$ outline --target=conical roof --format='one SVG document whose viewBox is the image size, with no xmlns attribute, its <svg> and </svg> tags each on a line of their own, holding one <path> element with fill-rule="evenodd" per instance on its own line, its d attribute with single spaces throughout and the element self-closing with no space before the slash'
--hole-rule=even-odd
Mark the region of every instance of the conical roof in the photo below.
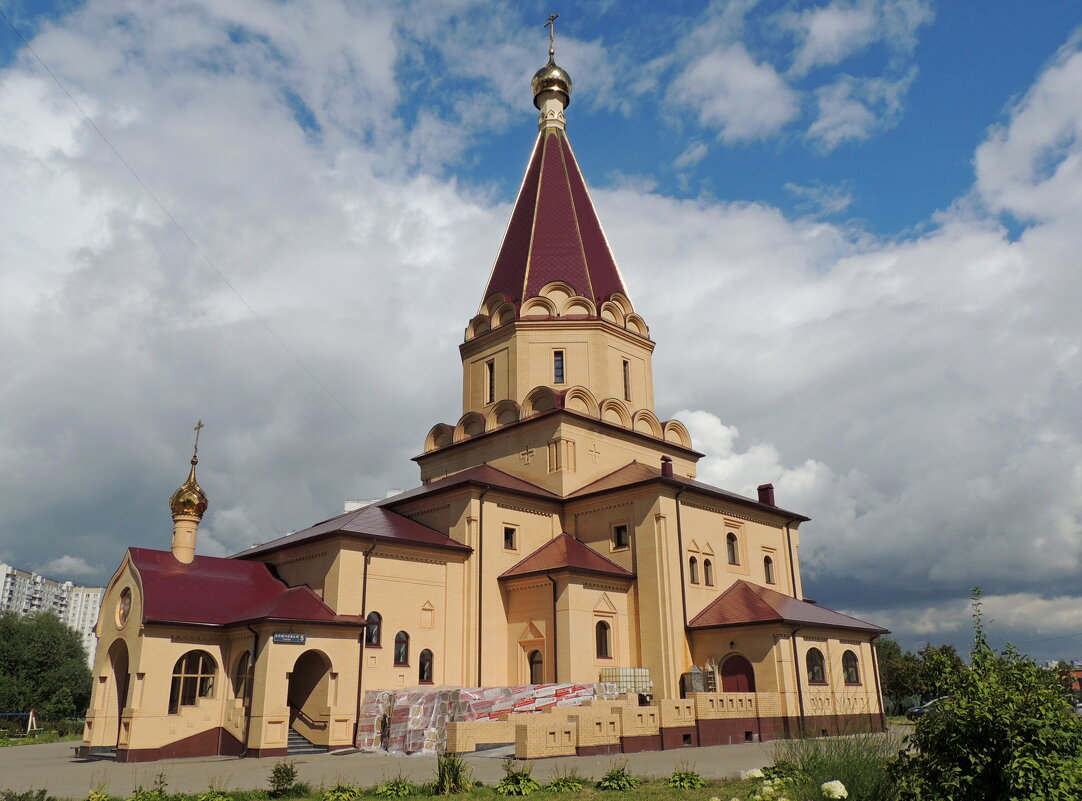
<svg viewBox="0 0 1082 801">
<path fill-rule="evenodd" d="M 562 281 L 574 288 L 575 293 L 588 298 L 598 305 L 615 293 L 627 294 L 621 275 L 614 259 L 565 131 L 559 127 L 545 127 L 540 132 L 483 298 L 497 293 L 516 303 L 541 294 L 541 288 L 552 281 Z"/>
</svg>

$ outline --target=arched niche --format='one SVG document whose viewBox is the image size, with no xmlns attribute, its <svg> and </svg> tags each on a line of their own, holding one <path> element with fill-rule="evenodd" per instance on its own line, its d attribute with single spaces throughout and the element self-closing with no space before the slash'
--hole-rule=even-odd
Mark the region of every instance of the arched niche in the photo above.
<svg viewBox="0 0 1082 801">
<path fill-rule="evenodd" d="M 514 401 L 510 399 L 504 399 L 495 404 L 488 412 L 487 423 L 487 427 L 489 430 L 516 422 L 520 419 L 521 413 L 519 405 Z"/>
<path fill-rule="evenodd" d="M 439 423 L 432 427 L 426 437 L 424 449 L 426 453 L 445 447 L 453 443 L 454 441 L 455 428 L 445 423 Z"/>
<path fill-rule="evenodd" d="M 479 315 L 470 320 L 466 330 L 466 339 L 470 340 L 490 330 L 490 318 L 486 315 Z"/>
<path fill-rule="evenodd" d="M 609 297 L 607 302 L 616 305 L 620 310 L 623 316 L 630 314 L 634 311 L 629 299 L 624 295 L 622 293 L 616 292 Z"/>
<path fill-rule="evenodd" d="M 564 395 L 564 408 L 582 414 L 595 418 L 600 417 L 600 406 L 596 398 L 590 390 L 582 386 L 576 386 L 567 390 Z"/>
<path fill-rule="evenodd" d="M 580 296 L 576 296 L 570 298 L 564 302 L 561 308 L 561 316 L 582 316 L 597 317 L 596 307 L 592 301 L 587 298 Z"/>
<path fill-rule="evenodd" d="M 625 325 L 626 329 L 645 338 L 649 336 L 649 330 L 644 321 L 639 315 L 633 313 L 627 315 L 625 319 Z"/>
<path fill-rule="evenodd" d="M 525 418 L 537 413 L 557 408 L 558 404 L 558 398 L 555 391 L 551 388 L 547 386 L 538 386 L 531 390 L 527 395 L 522 404 L 522 417 Z"/>
<path fill-rule="evenodd" d="M 549 299 L 554 303 L 557 308 L 561 308 L 568 299 L 577 294 L 573 287 L 568 283 L 561 281 L 553 281 L 542 287 L 540 292 L 541 296 Z"/>
<path fill-rule="evenodd" d="M 482 303 L 478 313 L 480 315 L 487 316 L 491 316 L 498 307 L 509 300 L 508 298 L 501 293 L 493 293 L 486 298 Z"/>
<path fill-rule="evenodd" d="M 607 301 L 601 305 L 600 315 L 601 319 L 623 327 L 625 323 L 625 314 L 622 308 L 617 304 L 611 301 Z"/>
<path fill-rule="evenodd" d="M 517 315 L 515 307 L 512 303 L 506 302 L 497 307 L 494 311 L 491 317 L 491 328 L 498 328 L 515 320 Z"/>
<path fill-rule="evenodd" d="M 685 426 L 679 420 L 670 420 L 663 425 L 664 439 L 669 442 L 672 442 L 686 448 L 691 448 L 691 438 Z"/>
<path fill-rule="evenodd" d="M 660 439 L 663 435 L 663 429 L 661 423 L 653 412 L 647 409 L 640 409 L 633 415 L 633 427 L 635 431 L 646 434 Z"/>
<path fill-rule="evenodd" d="M 454 430 L 453 442 L 459 442 L 469 438 L 485 433 L 486 427 L 486 422 L 484 416 L 477 412 L 470 411 L 463 415 L 458 422 Z"/>
<path fill-rule="evenodd" d="M 537 297 L 529 299 L 523 303 L 522 310 L 522 318 L 535 317 L 553 317 L 557 316 L 557 309 L 553 301 L 547 298 Z"/>
<path fill-rule="evenodd" d="M 631 428 L 632 417 L 630 413 L 624 404 L 616 399 L 610 398 L 603 401 L 600 405 L 600 416 L 603 421 L 615 424 L 625 428 Z"/>
</svg>

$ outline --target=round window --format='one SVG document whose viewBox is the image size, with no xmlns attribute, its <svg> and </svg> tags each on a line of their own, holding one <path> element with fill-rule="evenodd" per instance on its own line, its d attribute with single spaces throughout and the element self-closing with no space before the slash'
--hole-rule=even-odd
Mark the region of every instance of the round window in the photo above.
<svg viewBox="0 0 1082 801">
<path fill-rule="evenodd" d="M 132 602 L 132 594 L 130 588 L 125 588 L 121 593 L 116 609 L 116 623 L 118 628 L 123 628 L 125 625 L 131 610 Z"/>
</svg>

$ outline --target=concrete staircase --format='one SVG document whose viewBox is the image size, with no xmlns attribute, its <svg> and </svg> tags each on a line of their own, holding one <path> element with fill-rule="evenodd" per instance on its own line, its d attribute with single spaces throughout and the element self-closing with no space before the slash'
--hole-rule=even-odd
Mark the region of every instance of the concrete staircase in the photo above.
<svg viewBox="0 0 1082 801">
<path fill-rule="evenodd" d="M 306 755 L 327 753 L 328 747 L 316 745 L 295 730 L 290 729 L 288 735 L 288 740 L 287 747 L 289 756 L 300 755 Z"/>
</svg>

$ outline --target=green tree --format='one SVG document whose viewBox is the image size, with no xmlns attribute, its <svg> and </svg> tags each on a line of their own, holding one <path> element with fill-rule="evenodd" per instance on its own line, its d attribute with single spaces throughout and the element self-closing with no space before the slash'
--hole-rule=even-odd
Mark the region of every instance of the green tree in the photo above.
<svg viewBox="0 0 1082 801">
<path fill-rule="evenodd" d="M 908 739 L 909 750 L 900 754 L 894 768 L 902 800 L 924 801 L 1074 801 L 1082 796 L 1082 721 L 1072 713 L 1056 673 L 1040 667 L 1010 646 L 998 655 L 988 646 L 981 613 L 979 588 L 973 591 L 974 642 L 970 665 L 954 661 L 941 650 L 928 651 L 928 662 L 939 671 L 947 697 L 937 705 L 935 712 L 921 717 Z"/>
<path fill-rule="evenodd" d="M 11 611 L 0 615 L 0 712 L 25 712 L 32 708 L 44 715 L 61 714 L 65 716 L 84 713 L 89 703 L 91 687 L 91 673 L 86 663 L 85 653 L 78 633 L 64 624 L 51 612 L 20 616 Z"/>
<path fill-rule="evenodd" d="M 922 672 L 920 660 L 911 652 L 903 651 L 898 642 L 888 637 L 880 637 L 875 644 L 881 684 L 883 694 L 895 709 L 899 709 L 904 703 L 904 699 L 922 694 Z"/>
<path fill-rule="evenodd" d="M 948 666 L 955 672 L 964 666 L 964 661 L 953 645 L 934 646 L 928 643 L 917 652 L 920 661 L 919 670 L 919 680 L 920 694 L 925 698 L 931 698 L 943 696 L 948 692 L 945 682 L 947 674 L 944 666 Z"/>
</svg>

